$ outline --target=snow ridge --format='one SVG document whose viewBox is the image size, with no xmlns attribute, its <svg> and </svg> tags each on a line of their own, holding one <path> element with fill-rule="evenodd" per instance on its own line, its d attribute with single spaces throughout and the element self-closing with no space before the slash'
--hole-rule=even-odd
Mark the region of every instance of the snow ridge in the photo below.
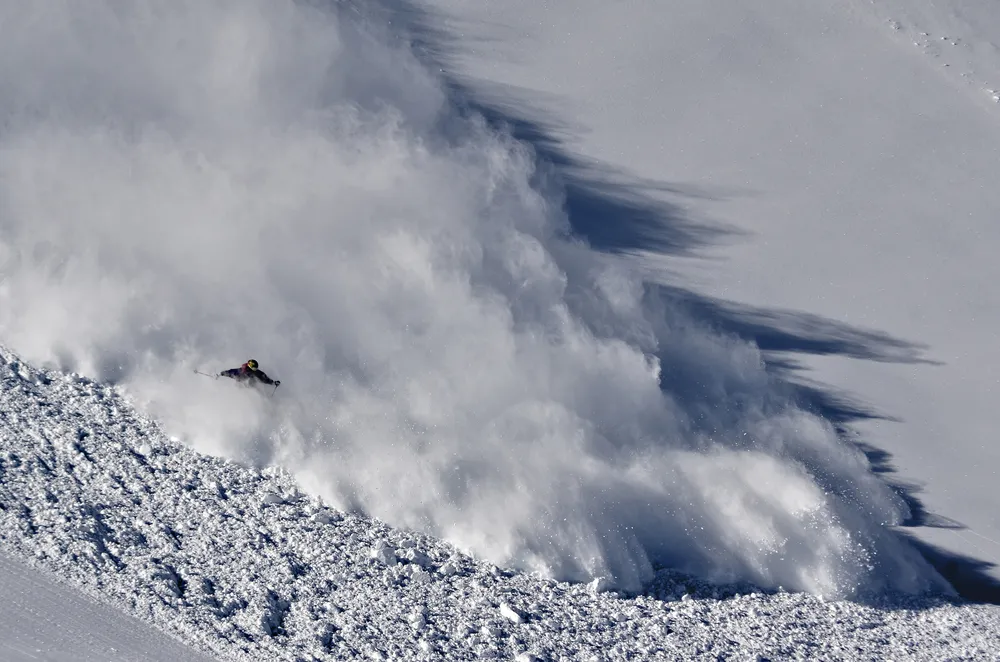
<svg viewBox="0 0 1000 662">
<path fill-rule="evenodd" d="M 335 510 L 304 494 L 284 472 L 260 471 L 191 451 L 138 413 L 116 389 L 77 375 L 36 370 L 0 347 L 0 544 L 5 550 L 149 622 L 204 651 L 229 660 L 436 659 L 605 660 L 632 659 L 715 659 L 721 655 L 773 657 L 975 659 L 1000 646 L 1000 610 L 939 599 L 886 596 L 877 607 L 830 601 L 806 594 L 766 593 L 749 586 L 715 587 L 663 570 L 642 594 L 629 597 L 590 585 L 560 583 L 478 562 L 438 539 L 389 527 L 374 519 Z"/>
</svg>

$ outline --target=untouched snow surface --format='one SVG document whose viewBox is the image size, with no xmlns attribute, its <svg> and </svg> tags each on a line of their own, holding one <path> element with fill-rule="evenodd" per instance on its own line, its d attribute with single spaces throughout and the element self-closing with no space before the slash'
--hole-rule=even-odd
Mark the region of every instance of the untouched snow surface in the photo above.
<svg viewBox="0 0 1000 662">
<path fill-rule="evenodd" d="M 717 587 L 662 570 L 643 593 L 629 596 L 603 591 L 601 585 L 560 583 L 476 562 L 435 538 L 388 527 L 379 521 L 337 511 L 302 493 L 287 475 L 257 471 L 190 451 L 133 410 L 116 389 L 76 375 L 35 370 L 0 348 L 0 547 L 223 660 L 430 659 L 467 660 L 783 659 L 988 659 L 1000 646 L 1000 608 L 966 605 L 942 599 L 882 595 L 870 604 L 825 600 L 808 594 L 766 593 L 747 585 Z M 38 611 L 5 619 L 1 646 L 16 647 L 32 634 L 33 618 L 48 618 Z M 62 623 L 77 627 L 99 612 L 92 603 L 68 597 Z M 83 637 L 80 649 L 114 638 L 125 618 L 113 615 L 104 628 Z M 166 647 L 145 658 L 122 653 L 100 659 L 168 659 Z M 18 607 L 19 596 L 4 592 L 4 611 Z M 57 649 L 59 639 L 43 635 L 45 649 Z M 5 571 L 0 586 L 17 587 Z M 137 633 L 144 644 L 156 640 Z"/>
<path fill-rule="evenodd" d="M 5 662 L 210 662 L 210 658 L 183 646 L 150 626 L 124 614 L 120 610 L 89 599 L 73 587 L 50 580 L 28 566 L 0 553 L 0 658 Z"/>
</svg>

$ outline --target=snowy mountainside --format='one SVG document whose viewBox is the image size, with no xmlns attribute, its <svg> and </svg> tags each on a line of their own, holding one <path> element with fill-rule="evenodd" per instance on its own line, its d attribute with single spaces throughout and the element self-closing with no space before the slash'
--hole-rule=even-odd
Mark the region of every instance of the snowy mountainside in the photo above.
<svg viewBox="0 0 1000 662">
<path fill-rule="evenodd" d="M 27 361 L 122 385 L 165 430 L 195 449 L 252 464 L 284 467 L 311 495 L 447 541 L 494 563 L 579 582 L 605 577 L 636 591 L 663 565 L 701 577 L 847 597 L 860 591 L 941 589 L 942 577 L 892 528 L 910 518 L 907 503 L 875 474 L 863 452 L 844 443 L 831 423 L 802 405 L 795 391 L 769 374 L 758 345 L 719 329 L 646 284 L 635 266 L 574 236 L 564 181 L 548 178 L 535 150 L 454 97 L 448 76 L 422 59 L 396 2 L 316 3 L 281 0 L 76 3 L 0 1 L 0 339 Z M 284 385 L 271 401 L 192 374 L 235 366 L 252 355 Z"/>
<path fill-rule="evenodd" d="M 975 593 L 996 595 L 1000 571 L 1000 531 L 995 484 L 1000 455 L 992 422 L 1000 385 L 1000 353 L 995 339 L 1000 313 L 991 285 L 1000 278 L 995 253 L 1000 241 L 998 171 L 1000 96 L 999 4 L 991 0 L 859 0 L 808 4 L 794 0 L 621 3 L 580 0 L 569 13 L 560 4 L 515 0 L 493 3 L 428 0 L 436 10 L 423 19 L 447 46 L 439 60 L 481 99 L 569 168 L 584 212 L 601 184 L 658 195 L 683 206 L 652 215 L 669 232 L 682 220 L 713 221 L 734 229 L 729 236 L 706 234 L 708 249 L 694 259 L 618 234 L 648 267 L 651 279 L 688 290 L 710 320 L 769 349 L 769 363 L 815 394 L 829 419 L 850 422 L 853 432 L 880 456 L 913 505 L 907 531 L 952 558 L 938 567 L 973 569 Z M 878 342 L 844 343 L 852 330 L 873 331 L 915 351 L 909 356 L 878 352 Z M 604 236 L 629 225 L 628 208 L 600 227 Z M 735 312 L 714 307 L 721 300 Z"/>
<path fill-rule="evenodd" d="M 577 660 L 767 658 L 802 656 L 817 659 L 987 659 L 1000 645 L 1000 608 L 963 604 L 942 598 L 882 597 L 877 604 L 831 601 L 804 593 L 766 593 L 748 586 L 715 587 L 663 570 L 642 593 L 628 596 L 598 591 L 599 585 L 561 583 L 475 561 L 439 539 L 390 527 L 368 517 L 336 511 L 304 493 L 282 472 L 261 471 L 197 453 L 163 434 L 157 424 L 137 413 L 117 389 L 80 376 L 34 369 L 9 351 L 0 349 L 0 546 L 7 552 L 143 619 L 188 644 L 226 660 L 431 659 Z"/>
</svg>

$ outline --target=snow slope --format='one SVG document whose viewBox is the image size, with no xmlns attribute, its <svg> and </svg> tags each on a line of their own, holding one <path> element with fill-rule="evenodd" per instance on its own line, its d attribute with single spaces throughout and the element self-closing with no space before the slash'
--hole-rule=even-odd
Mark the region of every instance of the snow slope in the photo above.
<svg viewBox="0 0 1000 662">
<path fill-rule="evenodd" d="M 892 528 L 914 516 L 907 503 L 875 474 L 864 452 L 844 443 L 831 422 L 802 405 L 798 392 L 768 372 L 757 344 L 721 330 L 643 281 L 643 273 L 627 260 L 594 249 L 574 236 L 567 188 L 529 148 L 455 99 L 450 79 L 425 58 L 396 3 L 296 3 L 285 0 L 73 4 L 6 0 L 0 11 L 0 338 L 28 361 L 122 384 L 145 413 L 192 447 L 258 466 L 284 466 L 307 492 L 343 509 L 441 538 L 485 560 L 566 580 L 607 579 L 623 589 L 638 590 L 664 565 L 718 582 L 743 581 L 834 596 L 948 590 L 941 576 Z M 253 355 L 282 385 L 271 399 L 193 373 L 237 365 Z"/>
<path fill-rule="evenodd" d="M 1000 11 L 996 2 L 879 0 L 820 3 L 713 0 L 702 2 L 576 2 L 571 12 L 555 2 L 476 3 L 430 0 L 431 14 L 418 19 L 429 29 L 430 48 L 479 105 L 490 106 L 557 163 L 559 170 L 577 184 L 578 224 L 600 245 L 637 254 L 654 280 L 687 290 L 708 323 L 754 341 L 778 364 L 803 367 L 793 378 L 808 384 L 826 416 L 848 421 L 909 496 L 912 530 L 923 540 L 995 567 L 1000 561 L 1000 526 L 996 489 L 1000 452 L 993 428 L 1000 359 L 996 337 L 1000 308 L 993 286 L 998 281 L 1000 109 L 997 105 Z M 605 187 L 626 202 L 607 215 L 586 193 Z M 697 257 L 675 254 L 701 248 Z"/>
<path fill-rule="evenodd" d="M 86 598 L 75 588 L 53 581 L 22 563 L 0 555 L 0 650 L 0 659 L 8 662 L 207 662 L 211 659 L 181 645 L 150 626 L 124 614 L 119 610 Z"/>
<path fill-rule="evenodd" d="M 390 528 L 378 520 L 338 511 L 303 493 L 286 473 L 256 470 L 196 453 L 164 435 L 156 424 L 134 411 L 118 389 L 75 375 L 33 369 L 7 350 L 0 351 L 0 548 L 218 658 L 228 660 L 329 660 L 333 659 L 454 660 L 504 659 L 533 660 L 720 659 L 986 659 L 1000 646 L 1000 607 L 962 604 L 944 599 L 881 595 L 869 603 L 829 600 L 803 593 L 764 592 L 747 585 L 714 586 L 670 571 L 660 571 L 642 594 L 625 596 L 605 591 L 605 586 L 561 583 L 475 561 L 448 544 L 416 532 Z M 120 632 L 125 615 L 105 616 L 91 601 L 75 598 L 46 581 L 28 579 L 28 586 L 51 590 L 66 602 L 58 624 L 79 628 L 101 613 L 102 626 L 76 642 L 82 657 L 88 644 L 99 659 L 191 659 L 165 645 L 144 658 L 127 649 L 161 640 L 136 628 L 132 639 Z M 44 652 L 58 651 L 66 636 L 33 629 L 38 624 L 16 613 L 19 597 L 5 590 L 0 646 L 22 650 L 27 637 L 39 635 Z M 20 576 L 4 563 L 0 586 L 17 588 Z M 44 593 L 24 601 L 32 610 L 46 605 Z"/>
<path fill-rule="evenodd" d="M 457 29 L 404 3 L 292 2 L 286 0 L 64 3 L 0 1 L 0 339 L 4 343 L 0 401 L 0 546 L 207 653 L 230 659 L 716 658 L 726 656 L 977 660 L 996 651 L 997 609 L 950 601 L 951 587 L 896 527 L 963 519 L 989 544 L 994 457 L 985 437 L 993 306 L 972 287 L 991 278 L 994 130 L 991 96 L 947 70 L 972 61 L 984 81 L 995 53 L 978 25 L 990 6 L 967 3 L 962 43 L 909 48 L 902 37 L 945 18 L 887 3 L 583 3 L 571 15 L 544 4 L 510 2 L 499 25 L 467 13 Z M 817 375 L 852 390 L 862 405 L 790 383 L 773 351 L 836 355 Z M 194 374 L 239 364 L 251 355 L 284 384 L 272 396 Z M 893 442 L 884 418 L 859 427 L 874 448 L 854 445 L 839 426 L 878 406 L 903 412 L 907 444 Z M 676 259 L 722 239 L 732 241 L 725 264 Z M 889 463 L 932 484 L 925 494 L 885 483 Z M 467 57 L 453 35 L 486 33 L 487 61 Z M 947 361 L 928 386 L 921 351 L 910 331 Z M 931 265 L 918 298 L 906 299 L 915 265 Z M 457 86 L 457 69 L 486 80 Z M 840 355 L 892 363 L 846 365 Z M 599 129 L 574 144 L 574 127 Z"/>
</svg>

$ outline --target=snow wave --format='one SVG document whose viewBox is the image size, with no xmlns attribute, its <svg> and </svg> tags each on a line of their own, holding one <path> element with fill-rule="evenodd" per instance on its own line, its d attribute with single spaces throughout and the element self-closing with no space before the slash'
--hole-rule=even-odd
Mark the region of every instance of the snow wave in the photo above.
<svg viewBox="0 0 1000 662">
<path fill-rule="evenodd" d="M 305 487 L 343 507 L 358 507 L 391 523 L 436 534 L 491 560 L 570 579 L 608 578 L 634 589 L 662 562 L 715 579 L 742 579 L 829 594 L 850 594 L 862 587 L 916 590 L 940 585 L 936 573 L 887 528 L 905 517 L 905 507 L 823 421 L 798 409 L 766 375 L 756 347 L 711 332 L 652 298 L 628 265 L 570 238 L 558 198 L 532 186 L 532 151 L 481 121 L 455 112 L 437 75 L 423 66 L 377 8 L 271 0 L 71 3 L 1 1 L 0 18 L 0 338 L 26 357 L 120 382 L 173 430 L 201 450 L 291 468 Z M 660 388 L 659 355 L 673 352 L 703 367 L 709 399 L 676 401 Z M 191 370 L 232 367 L 252 356 L 283 385 L 273 398 L 200 377 Z M 737 414 L 719 407 L 731 395 L 741 401 Z"/>
</svg>

